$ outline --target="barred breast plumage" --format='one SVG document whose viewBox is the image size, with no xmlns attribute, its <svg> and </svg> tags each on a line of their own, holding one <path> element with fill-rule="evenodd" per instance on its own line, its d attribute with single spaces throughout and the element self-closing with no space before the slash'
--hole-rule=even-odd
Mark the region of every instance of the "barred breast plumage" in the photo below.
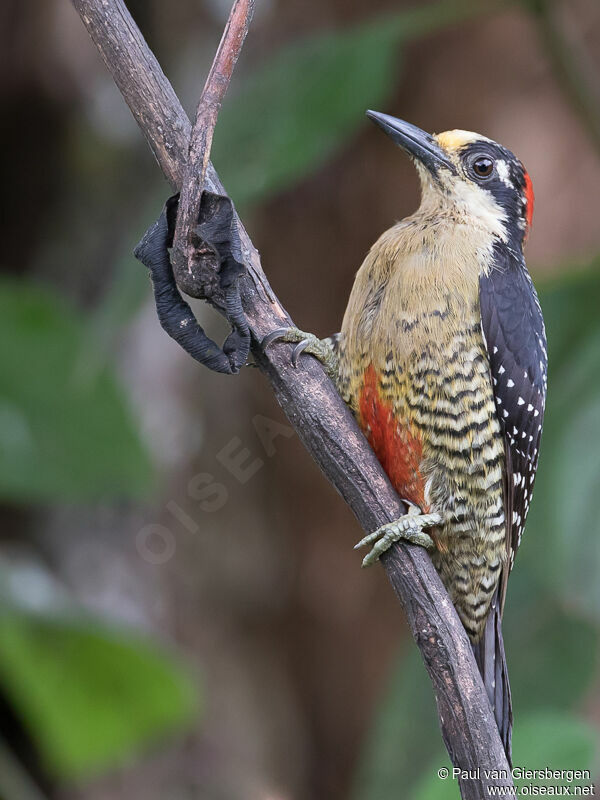
<svg viewBox="0 0 600 800">
<path fill-rule="evenodd" d="M 480 637 L 507 553 L 503 495 L 504 444 L 495 408 L 489 362 L 481 327 L 478 290 L 479 266 L 477 241 L 461 246 L 460 232 L 453 226 L 453 250 L 448 249 L 448 231 L 442 224 L 432 236 L 425 237 L 420 224 L 410 218 L 381 236 L 359 271 L 339 340 L 340 388 L 398 493 L 427 513 L 440 512 L 445 522 L 431 533 L 437 548 L 431 557 L 473 642 Z"/>
</svg>

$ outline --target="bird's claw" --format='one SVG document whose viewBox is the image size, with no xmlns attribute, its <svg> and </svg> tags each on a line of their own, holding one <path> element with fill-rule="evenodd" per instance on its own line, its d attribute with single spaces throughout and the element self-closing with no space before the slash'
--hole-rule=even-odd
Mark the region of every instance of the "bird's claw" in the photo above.
<svg viewBox="0 0 600 800">
<path fill-rule="evenodd" d="M 291 327 L 289 328 L 278 328 L 263 338 L 261 347 L 265 350 L 273 343 L 278 340 L 290 343 L 297 343 L 292 352 L 291 359 L 292 367 L 298 368 L 298 359 L 302 352 L 309 346 L 311 334 L 307 334 L 295 328 Z"/>
<path fill-rule="evenodd" d="M 284 338 L 289 329 L 290 328 L 278 328 L 268 334 L 262 339 L 261 344 L 263 350 L 267 349 L 273 342 L 279 339 L 285 340 Z"/>
<path fill-rule="evenodd" d="M 302 339 L 294 348 L 292 352 L 291 361 L 294 368 L 298 368 L 298 361 L 299 357 L 303 351 L 307 348 L 310 343 L 308 339 Z"/>
<path fill-rule="evenodd" d="M 443 518 L 438 513 L 422 514 L 419 509 L 411 504 L 409 508 L 409 513 L 392 522 L 382 526 L 377 530 L 367 535 L 356 544 L 354 549 L 369 545 L 374 545 L 362 562 L 363 567 L 369 566 L 379 559 L 381 555 L 389 549 L 392 544 L 400 540 L 404 540 L 410 543 L 424 547 L 429 550 L 433 549 L 435 545 L 433 540 L 423 529 L 441 524 Z"/>
<path fill-rule="evenodd" d="M 291 363 L 294 368 L 298 368 L 300 355 L 305 352 L 313 356 L 322 363 L 330 378 L 335 380 L 337 375 L 337 359 L 332 347 L 328 342 L 320 339 L 313 334 L 304 332 L 294 327 L 279 328 L 266 335 L 261 342 L 264 351 L 275 341 L 279 341 L 296 344 L 291 354 Z"/>
</svg>

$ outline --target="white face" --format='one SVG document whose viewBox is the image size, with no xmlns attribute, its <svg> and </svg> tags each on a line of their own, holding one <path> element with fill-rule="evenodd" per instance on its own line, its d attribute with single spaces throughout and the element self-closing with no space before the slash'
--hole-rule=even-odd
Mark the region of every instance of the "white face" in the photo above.
<svg viewBox="0 0 600 800">
<path fill-rule="evenodd" d="M 452 174 L 449 169 L 439 168 L 435 181 L 429 171 L 417 160 L 415 162 L 422 186 L 422 206 L 444 208 L 459 219 L 463 218 L 471 224 L 478 222 L 488 233 L 505 241 L 508 237 L 506 225 L 507 216 L 483 178 L 479 185 L 472 172 L 468 175 L 461 157 L 468 145 L 473 145 L 478 142 L 494 144 L 490 139 L 474 132 L 459 130 L 452 130 L 433 136 L 436 141 L 456 167 L 457 174 Z M 508 162 L 502 159 L 495 159 L 493 165 L 494 175 L 509 189 L 513 188 L 510 178 Z"/>
</svg>

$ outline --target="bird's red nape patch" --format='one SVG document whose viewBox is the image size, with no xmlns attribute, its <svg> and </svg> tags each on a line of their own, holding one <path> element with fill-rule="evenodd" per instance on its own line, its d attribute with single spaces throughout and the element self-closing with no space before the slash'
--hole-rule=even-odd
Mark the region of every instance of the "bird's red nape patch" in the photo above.
<svg viewBox="0 0 600 800">
<path fill-rule="evenodd" d="M 378 376 L 372 364 L 364 372 L 362 388 L 359 399 L 360 422 L 371 446 L 399 496 L 410 501 L 426 512 L 424 497 L 424 481 L 420 471 L 420 466 L 422 455 L 422 441 L 414 435 L 406 424 L 402 425 L 394 415 L 391 405 L 382 399 L 378 387 Z"/>
<path fill-rule="evenodd" d="M 526 208 L 525 210 L 527 227 L 527 231 L 531 229 L 534 207 L 535 200 L 533 187 L 531 179 L 528 173 L 524 169 L 524 193 L 526 201 Z"/>
</svg>

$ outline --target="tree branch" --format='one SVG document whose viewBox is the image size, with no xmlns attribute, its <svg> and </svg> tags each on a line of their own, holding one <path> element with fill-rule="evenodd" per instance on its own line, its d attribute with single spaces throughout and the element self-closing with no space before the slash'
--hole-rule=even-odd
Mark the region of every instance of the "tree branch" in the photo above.
<svg viewBox="0 0 600 800">
<path fill-rule="evenodd" d="M 247 272 L 240 283 L 243 306 L 254 341 L 253 350 L 257 363 L 270 380 L 276 397 L 307 449 L 353 511 L 366 533 L 404 514 L 405 509 L 345 404 L 315 359 L 304 358 L 297 370 L 290 365 L 290 345 L 276 344 L 263 353 L 258 344 L 272 329 L 290 324 L 290 318 L 275 297 L 262 270 L 258 254 L 236 214 L 235 223 L 241 241 Z M 407 614 L 408 620 L 433 684 L 443 738 L 454 765 L 462 770 L 479 770 L 480 778 L 459 781 L 464 800 L 482 800 L 490 785 L 512 785 L 510 772 L 493 714 L 463 626 L 425 550 L 404 544 L 395 546 L 381 559 L 389 578 Z M 121 0 L 72 0 L 150 145 L 164 173 L 174 187 L 181 188 L 186 173 L 191 126 L 173 90 Z M 195 163 L 206 163 L 206 189 L 221 194 L 226 194 L 208 158 L 208 148 L 194 153 Z M 486 778 L 484 770 L 506 770 L 507 779 Z M 209 143 L 213 131 L 206 131 L 199 138 Z"/>
<path fill-rule="evenodd" d="M 176 280 L 180 288 L 190 296 L 203 297 L 203 287 L 196 281 L 197 245 L 193 232 L 200 210 L 200 203 L 210 156 L 213 135 L 221 105 L 246 36 L 254 9 L 254 0 L 235 0 L 229 18 L 199 101 L 190 143 L 188 159 L 182 182 L 174 241 L 171 257 Z"/>
</svg>

